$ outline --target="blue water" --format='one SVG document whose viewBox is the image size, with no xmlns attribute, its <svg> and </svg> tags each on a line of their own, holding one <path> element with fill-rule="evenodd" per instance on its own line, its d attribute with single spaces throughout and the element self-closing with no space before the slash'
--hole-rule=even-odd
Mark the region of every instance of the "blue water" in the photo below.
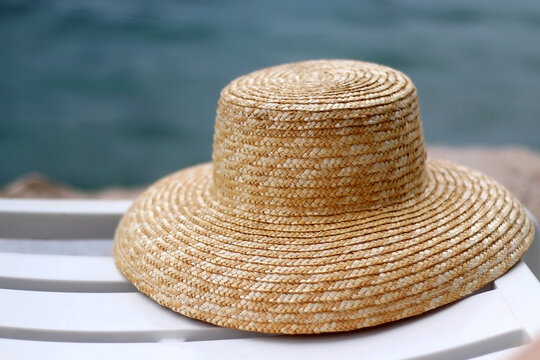
<svg viewBox="0 0 540 360">
<path fill-rule="evenodd" d="M 130 0 L 4 1 L 0 3 L 0 185 L 30 171 L 39 171 L 59 180 L 90 189 L 102 186 L 146 184 L 177 169 L 210 159 L 216 102 L 221 88 L 234 78 L 256 69 L 285 62 L 322 58 L 350 58 L 377 62 L 402 70 L 412 78 L 418 89 L 427 143 L 500 145 L 521 144 L 540 149 L 540 1 L 378 1 L 362 2 L 357 0 L 311 1 L 274 0 L 270 1 L 142 1 Z"/>
</svg>

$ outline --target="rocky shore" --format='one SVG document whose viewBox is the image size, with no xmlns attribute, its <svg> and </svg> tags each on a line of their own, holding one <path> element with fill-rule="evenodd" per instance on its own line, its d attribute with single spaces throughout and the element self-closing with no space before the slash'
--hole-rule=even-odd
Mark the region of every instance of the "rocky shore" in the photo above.
<svg viewBox="0 0 540 360">
<path fill-rule="evenodd" d="M 462 147 L 428 146 L 428 157 L 446 159 L 479 170 L 496 179 L 509 189 L 534 214 L 536 218 L 540 220 L 540 152 L 522 147 Z M 129 199 L 134 198 L 145 188 L 108 188 L 91 192 L 80 190 L 66 184 L 60 183 L 39 174 L 29 174 L 16 180 L 0 189 L 0 197 L 17 198 L 85 198 L 108 199 Z"/>
</svg>

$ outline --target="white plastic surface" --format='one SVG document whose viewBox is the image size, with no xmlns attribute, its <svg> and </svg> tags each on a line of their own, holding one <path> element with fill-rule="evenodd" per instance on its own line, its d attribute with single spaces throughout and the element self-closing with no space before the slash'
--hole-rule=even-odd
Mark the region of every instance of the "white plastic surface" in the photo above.
<svg viewBox="0 0 540 360">
<path fill-rule="evenodd" d="M 521 260 L 514 268 L 501 277 L 494 281 L 494 288 L 500 291 L 504 297 L 507 304 L 512 310 L 526 331 L 532 339 L 540 337 L 540 286 L 538 281 L 525 264 Z"/>
<path fill-rule="evenodd" d="M 0 319 L 0 337 L 37 340 L 69 341 L 120 342 L 151 342 L 166 338 L 174 338 L 188 340 L 222 339 L 234 337 L 257 336 L 258 334 L 222 328 L 188 318 L 162 307 L 140 293 L 77 293 L 41 292 L 0 289 L 0 297 L 2 304 L 2 315 Z"/>
<path fill-rule="evenodd" d="M 520 352 L 524 351 L 525 349 L 528 345 L 525 345 L 521 346 L 507 349 L 492 353 L 490 353 L 476 357 L 470 360 L 507 360 L 511 359 L 515 356 Z"/>
<path fill-rule="evenodd" d="M 306 336 L 279 336 L 261 339 L 219 340 L 201 342 L 198 340 L 250 337 L 259 334 L 224 329 L 189 319 L 165 310 L 139 294 L 110 294 L 48 293 L 38 294 L 26 291 L 1 290 L 0 297 L 7 304 L 5 316 L 0 320 L 0 337 L 29 340 L 123 342 L 130 341 L 146 342 L 169 338 L 192 342 L 185 348 L 202 357 L 227 354 L 233 357 L 268 359 L 280 358 L 303 359 L 323 358 L 322 354 L 332 354 L 338 358 L 415 358 L 467 358 L 486 353 L 521 345 L 527 336 L 522 327 L 498 291 L 488 291 L 419 317 L 375 328 L 334 335 Z M 39 303 L 34 302 L 39 297 Z"/>
<path fill-rule="evenodd" d="M 123 292 L 136 290 L 123 276 L 116 267 L 112 257 L 96 257 L 28 254 L 6 253 L 0 253 L 0 288 L 11 289 L 56 291 L 73 292 Z"/>
<path fill-rule="evenodd" d="M 479 356 L 481 360 L 503 359 L 513 354 L 540 334 L 540 285 L 524 263 L 520 263 L 482 292 L 477 293 L 455 303 L 413 318 L 373 328 L 339 334 L 311 336 L 264 336 L 260 334 L 221 328 L 184 317 L 161 306 L 136 291 L 118 272 L 111 257 L 0 253 L 0 359 L 149 359 L 206 359 L 213 358 L 252 359 L 339 359 L 343 358 L 390 359 L 461 359 Z M 27 239 L 93 239 L 111 237 L 116 223 L 129 204 L 125 201 L 26 201 L 0 200 L 0 238 Z"/>
<path fill-rule="evenodd" d="M 110 238 L 121 216 L 130 205 L 132 201 L 86 200 L 44 200 L 0 199 L 0 238 L 39 238 L 43 239 L 52 238 L 60 239 L 71 238 Z"/>
</svg>

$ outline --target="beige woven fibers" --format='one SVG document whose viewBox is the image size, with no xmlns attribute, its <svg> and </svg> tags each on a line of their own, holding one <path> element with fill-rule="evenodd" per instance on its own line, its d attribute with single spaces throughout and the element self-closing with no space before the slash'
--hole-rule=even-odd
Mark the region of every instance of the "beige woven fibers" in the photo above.
<svg viewBox="0 0 540 360">
<path fill-rule="evenodd" d="M 531 243 L 534 230 L 521 205 L 507 190 L 490 178 L 466 168 L 426 157 L 415 87 L 407 76 L 391 68 L 358 61 L 324 60 L 288 64 L 258 71 L 232 81 L 222 92 L 217 111 L 212 163 L 185 169 L 160 180 L 139 197 L 121 220 L 115 235 L 115 255 L 117 266 L 138 289 L 159 303 L 182 314 L 222 326 L 262 332 L 295 334 L 343 331 L 371 326 L 419 314 L 463 297 L 500 276 L 515 264 Z"/>
</svg>

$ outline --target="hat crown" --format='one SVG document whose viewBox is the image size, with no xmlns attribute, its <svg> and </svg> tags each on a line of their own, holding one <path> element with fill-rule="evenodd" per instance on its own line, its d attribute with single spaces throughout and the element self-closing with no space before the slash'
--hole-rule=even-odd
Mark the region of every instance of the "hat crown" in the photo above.
<svg viewBox="0 0 540 360">
<path fill-rule="evenodd" d="M 339 60 L 320 60 L 288 64 L 260 70 L 234 80 L 222 91 L 217 110 L 213 154 L 213 183 L 211 191 L 222 204 L 250 212 L 283 217 L 333 215 L 391 205 L 412 198 L 422 189 L 425 173 L 425 149 L 416 90 L 411 80 L 400 72 L 390 68 L 366 62 Z"/>
</svg>

